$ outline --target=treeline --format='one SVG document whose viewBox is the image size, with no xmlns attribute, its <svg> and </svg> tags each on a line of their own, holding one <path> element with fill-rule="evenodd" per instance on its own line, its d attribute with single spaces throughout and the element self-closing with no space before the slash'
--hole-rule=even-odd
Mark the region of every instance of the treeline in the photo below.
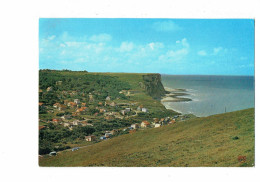
<svg viewBox="0 0 260 182">
<path fill-rule="evenodd" d="M 39 153 L 40 155 L 45 154 L 47 154 L 52 151 L 55 150 L 57 151 L 66 149 L 71 147 L 65 145 L 68 142 L 72 142 L 77 139 L 84 139 L 85 136 L 90 135 L 95 132 L 94 128 L 89 126 L 81 127 L 76 127 L 72 130 L 69 130 L 68 128 L 60 126 L 57 126 L 51 123 L 49 123 L 47 128 L 39 131 Z M 55 146 L 59 146 L 57 147 L 55 149 Z"/>
<path fill-rule="evenodd" d="M 43 91 L 39 93 L 39 101 L 46 103 L 50 105 L 63 99 L 69 98 L 72 96 L 68 95 L 61 94 L 62 91 L 70 92 L 75 91 L 80 94 L 85 96 L 90 93 L 94 93 L 93 94 L 94 99 L 103 100 L 109 95 L 112 99 L 118 98 L 123 99 L 128 99 L 124 94 L 120 94 L 119 91 L 124 90 L 129 90 L 130 86 L 128 83 L 120 81 L 117 77 L 113 76 L 99 75 L 89 74 L 83 71 L 81 72 L 62 71 L 44 70 L 39 70 L 39 89 Z M 45 92 L 48 87 L 52 87 L 53 91 L 49 92 Z M 59 84 L 55 84 L 59 81 L 63 81 Z"/>
<path fill-rule="evenodd" d="M 70 148 L 69 145 L 65 145 L 69 142 L 72 143 L 76 143 L 76 142 L 81 140 L 81 141 L 85 139 L 85 136 L 92 135 L 99 136 L 103 134 L 105 130 L 110 131 L 113 129 L 118 129 L 124 127 L 130 126 L 132 124 L 136 122 L 137 121 L 131 120 L 125 120 L 115 119 L 107 121 L 107 120 L 102 119 L 99 121 L 94 123 L 93 126 L 75 126 L 72 131 L 67 128 L 60 125 L 55 125 L 51 123 L 48 123 L 45 128 L 39 131 L 39 153 L 40 155 L 47 154 L 53 150 L 58 151 L 64 150 Z M 125 133 L 122 131 L 118 133 L 116 134 L 118 135 Z"/>
</svg>

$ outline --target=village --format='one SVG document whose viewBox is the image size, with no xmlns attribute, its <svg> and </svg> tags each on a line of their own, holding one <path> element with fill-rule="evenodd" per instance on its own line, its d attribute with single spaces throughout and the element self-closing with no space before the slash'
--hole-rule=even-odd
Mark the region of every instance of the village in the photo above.
<svg viewBox="0 0 260 182">
<path fill-rule="evenodd" d="M 99 121 L 103 121 L 109 123 L 119 120 L 125 123 L 114 128 L 109 126 L 108 130 L 103 130 L 97 133 L 84 136 L 85 141 L 90 142 L 98 142 L 104 140 L 110 139 L 115 136 L 123 134 L 132 133 L 137 132 L 135 131 L 151 128 L 158 128 L 164 125 L 174 124 L 179 118 L 184 119 L 178 115 L 159 118 L 144 118 L 149 115 L 149 109 L 141 103 L 131 101 L 125 102 L 127 101 L 122 102 L 117 98 L 113 100 L 110 96 L 107 96 L 104 101 L 96 99 L 96 92 L 94 91 L 88 94 L 75 91 L 60 91 L 61 97 L 65 99 L 55 103 L 52 105 L 47 105 L 43 102 L 39 102 L 39 113 L 47 113 L 47 115 L 54 116 L 51 118 L 45 118 L 40 114 L 39 123 L 41 123 L 39 127 L 40 131 L 48 129 L 48 123 L 58 127 L 63 127 L 72 131 L 76 128 L 81 127 L 92 127 L 94 128 Z M 137 92 L 130 90 L 121 90 L 118 94 L 123 94 L 129 98 Z M 54 92 L 54 88 L 50 86 L 45 91 L 41 89 L 39 90 L 40 94 Z M 57 81 L 55 85 L 62 85 L 62 81 Z M 124 124 L 129 122 L 128 126 Z"/>
</svg>

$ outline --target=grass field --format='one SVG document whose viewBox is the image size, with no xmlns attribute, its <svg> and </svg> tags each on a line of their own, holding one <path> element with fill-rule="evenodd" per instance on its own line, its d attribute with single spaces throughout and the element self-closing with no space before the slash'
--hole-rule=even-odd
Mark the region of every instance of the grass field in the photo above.
<svg viewBox="0 0 260 182">
<path fill-rule="evenodd" d="M 176 124 L 150 129 L 140 130 L 135 133 L 118 136 L 110 140 L 105 141 L 86 147 L 74 152 L 68 151 L 61 152 L 56 156 L 39 158 L 39 166 L 156 166 L 174 166 L 178 167 L 193 166 L 226 166 L 224 167 L 233 166 L 254 166 L 255 157 L 254 120 L 254 109 L 245 110 L 205 117 L 192 119 L 182 122 L 177 122 Z M 238 162 L 238 156 L 246 156 L 246 162 Z"/>
</svg>

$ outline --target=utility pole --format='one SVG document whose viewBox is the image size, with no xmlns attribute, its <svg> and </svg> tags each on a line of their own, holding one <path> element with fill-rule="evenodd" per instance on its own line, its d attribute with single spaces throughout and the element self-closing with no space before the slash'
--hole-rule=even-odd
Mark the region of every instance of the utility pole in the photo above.
<svg viewBox="0 0 260 182">
<path fill-rule="evenodd" d="M 226 112 L 226 106 L 225 108 L 225 114 Z"/>
</svg>

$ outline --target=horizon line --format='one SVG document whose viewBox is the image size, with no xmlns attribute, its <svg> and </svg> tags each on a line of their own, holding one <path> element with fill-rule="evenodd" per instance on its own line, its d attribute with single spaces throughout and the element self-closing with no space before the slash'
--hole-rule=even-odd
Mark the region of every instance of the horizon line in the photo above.
<svg viewBox="0 0 260 182">
<path fill-rule="evenodd" d="M 82 70 L 78 70 L 62 69 L 50 69 L 46 68 L 44 69 L 39 69 L 39 71 L 43 70 L 58 71 L 68 71 L 81 72 L 85 72 L 85 71 L 89 73 L 124 73 L 128 74 L 126 73 L 133 74 L 157 74 L 166 75 L 183 76 L 255 76 L 255 74 L 251 75 L 240 75 L 224 74 L 171 74 L 167 73 L 151 72 L 108 72 L 110 71 L 106 72 L 92 71 Z"/>
</svg>

